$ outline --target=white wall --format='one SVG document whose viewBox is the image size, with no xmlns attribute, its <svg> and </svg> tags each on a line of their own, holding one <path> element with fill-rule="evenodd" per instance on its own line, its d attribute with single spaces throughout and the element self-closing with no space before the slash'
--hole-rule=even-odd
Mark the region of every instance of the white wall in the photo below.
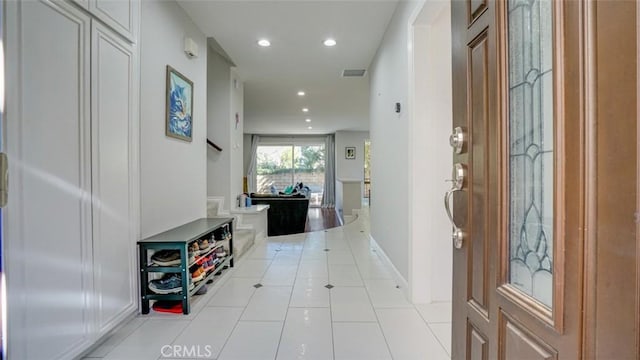
<svg viewBox="0 0 640 360">
<path fill-rule="evenodd" d="M 206 141 L 207 125 L 206 120 L 207 66 L 206 38 L 181 8 L 173 1 L 143 1 L 141 12 L 141 133 L 140 165 L 141 169 L 141 236 L 146 237 L 206 215 Z M 192 142 L 187 142 L 165 136 L 165 86 L 167 65 L 170 65 L 194 82 L 193 137 Z M 191 37 L 199 46 L 201 56 L 195 59 L 189 59 L 183 51 L 184 36 Z"/>
<path fill-rule="evenodd" d="M 237 195 L 243 192 L 244 162 L 244 136 L 243 132 L 244 126 L 244 85 L 234 68 L 232 68 L 230 76 L 231 88 L 231 113 L 230 119 L 231 123 L 230 130 L 231 145 L 230 152 L 231 159 L 230 180 L 230 194 L 231 200 L 235 199 Z M 238 117 L 238 121 L 236 126 L 236 113 Z"/>
<path fill-rule="evenodd" d="M 371 166 L 371 180 L 372 204 L 370 208 L 371 226 L 371 235 L 391 261 L 404 282 L 409 280 L 409 197 L 413 195 L 409 191 L 409 136 L 407 104 L 409 84 L 408 79 L 408 26 L 410 17 L 419 3 L 402 1 L 398 6 L 371 66 L 370 110 Z M 395 102 L 400 102 L 403 108 L 400 114 L 395 113 Z"/>
<path fill-rule="evenodd" d="M 336 209 L 343 210 L 342 201 L 342 183 L 338 179 L 355 179 L 364 180 L 364 142 L 369 139 L 369 132 L 353 131 L 339 131 L 335 132 L 336 160 Z M 356 158 L 351 160 L 345 158 L 345 147 L 356 147 Z M 363 184 L 360 189 L 364 189 Z"/>
<path fill-rule="evenodd" d="M 231 65 L 225 59 L 212 49 L 208 48 L 207 67 L 207 82 L 208 90 L 207 111 L 208 138 L 223 149 L 221 152 L 210 147 L 207 150 L 207 196 L 220 196 L 225 198 L 224 206 L 229 210 L 230 178 L 229 170 L 231 161 L 230 152 L 231 141 L 230 136 L 231 89 L 229 80 L 231 76 Z"/>
<path fill-rule="evenodd" d="M 208 138 L 223 149 L 221 152 L 210 147 L 207 151 L 207 196 L 213 196 L 224 197 L 224 208 L 228 210 L 234 207 L 237 195 L 242 192 L 243 163 L 243 84 L 231 64 L 223 57 L 212 49 L 208 49 L 208 121 Z M 236 112 L 239 120 L 236 128 Z"/>
<path fill-rule="evenodd" d="M 451 130 L 452 116 L 450 3 L 440 1 L 426 2 L 421 12 L 417 15 L 410 40 L 410 98 L 409 109 L 411 117 L 409 122 L 410 134 L 410 190 L 413 195 L 409 198 L 410 204 L 410 272 L 409 279 L 412 301 L 421 303 L 451 300 L 452 280 L 452 264 L 451 227 L 444 211 L 442 201 L 443 195 L 450 185 L 443 180 L 451 178 L 452 152 L 447 140 Z"/>
</svg>

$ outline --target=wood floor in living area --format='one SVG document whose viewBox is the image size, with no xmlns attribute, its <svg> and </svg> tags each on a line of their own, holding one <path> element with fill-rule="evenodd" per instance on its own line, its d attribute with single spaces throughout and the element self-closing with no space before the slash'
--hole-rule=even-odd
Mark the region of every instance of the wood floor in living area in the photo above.
<svg viewBox="0 0 640 360">
<path fill-rule="evenodd" d="M 313 207 L 309 208 L 307 222 L 305 228 L 305 232 L 311 232 L 324 230 L 340 226 L 341 224 L 337 212 L 332 208 L 321 208 Z"/>
</svg>

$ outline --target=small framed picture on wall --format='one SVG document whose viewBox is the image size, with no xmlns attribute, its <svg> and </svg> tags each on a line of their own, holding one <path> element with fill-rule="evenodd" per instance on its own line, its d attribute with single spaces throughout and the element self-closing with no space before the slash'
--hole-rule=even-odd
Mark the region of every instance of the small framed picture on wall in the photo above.
<svg viewBox="0 0 640 360">
<path fill-rule="evenodd" d="M 345 158 L 348 159 L 355 159 L 356 157 L 356 148 L 354 147 L 345 147 Z"/>
</svg>

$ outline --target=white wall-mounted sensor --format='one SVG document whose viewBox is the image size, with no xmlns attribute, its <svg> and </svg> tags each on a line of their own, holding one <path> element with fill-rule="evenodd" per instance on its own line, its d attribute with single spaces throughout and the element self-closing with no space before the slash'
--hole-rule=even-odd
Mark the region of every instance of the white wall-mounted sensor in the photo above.
<svg viewBox="0 0 640 360">
<path fill-rule="evenodd" d="M 184 51 L 189 58 L 197 58 L 198 56 L 198 46 L 193 39 L 189 38 L 190 37 L 185 37 L 184 40 Z"/>
</svg>

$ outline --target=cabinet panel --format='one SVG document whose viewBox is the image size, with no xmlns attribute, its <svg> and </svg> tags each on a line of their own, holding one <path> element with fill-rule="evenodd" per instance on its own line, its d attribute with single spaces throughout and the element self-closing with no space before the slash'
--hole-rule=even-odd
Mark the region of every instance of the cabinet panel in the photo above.
<svg viewBox="0 0 640 360">
<path fill-rule="evenodd" d="M 16 142 L 12 156 L 22 162 L 16 180 L 20 182 L 19 205 L 11 209 L 14 221 L 8 224 L 20 229 L 21 253 L 9 254 L 22 261 L 25 291 L 24 301 L 8 305 L 24 317 L 24 333 L 8 331 L 9 337 L 26 337 L 21 340 L 26 348 L 17 347 L 10 357 L 25 359 L 50 359 L 67 357 L 88 341 L 89 333 L 91 278 L 89 274 L 91 265 L 89 136 L 89 65 L 87 53 L 90 39 L 89 18 L 68 4 L 45 1 L 22 1 L 21 8 L 19 51 L 21 84 L 18 109 L 22 114 L 18 135 L 8 137 L 8 142 Z M 7 271 L 20 271 L 17 266 Z"/>
<path fill-rule="evenodd" d="M 104 333 L 124 317 L 128 316 L 137 307 L 135 284 L 136 275 L 135 264 L 135 233 L 131 227 L 132 211 L 131 205 L 132 191 L 132 151 L 130 144 L 132 129 L 134 122 L 133 108 L 134 96 L 134 55 L 131 47 L 105 27 L 94 22 L 92 30 L 92 144 L 93 238 L 94 278 L 96 291 L 98 330 Z"/>
<path fill-rule="evenodd" d="M 80 6 L 85 9 L 89 9 L 89 0 L 72 0 L 72 1 Z"/>
<path fill-rule="evenodd" d="M 138 27 L 138 23 L 140 8 L 140 0 L 89 0 L 89 9 L 95 16 L 122 35 L 132 41 L 136 42 Z"/>
</svg>

